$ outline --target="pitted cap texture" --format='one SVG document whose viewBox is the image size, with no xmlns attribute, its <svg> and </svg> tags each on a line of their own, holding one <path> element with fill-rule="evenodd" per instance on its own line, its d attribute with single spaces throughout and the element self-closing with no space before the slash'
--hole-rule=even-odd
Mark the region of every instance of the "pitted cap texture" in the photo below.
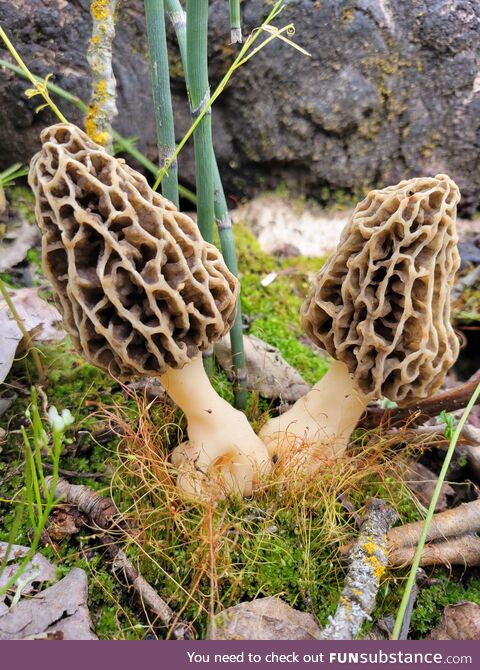
<svg viewBox="0 0 480 670">
<path fill-rule="evenodd" d="M 456 208 L 460 195 L 456 185 L 447 175 L 438 175 L 434 178 L 420 178 L 402 181 L 398 185 L 372 191 L 358 205 L 343 232 L 337 249 L 315 279 L 302 309 L 302 323 L 311 339 L 336 359 L 346 364 L 358 388 L 370 399 L 384 397 L 403 405 L 428 396 L 440 386 L 446 373 L 457 358 L 459 344 L 450 322 L 450 293 L 459 264 L 456 228 Z"/>
<path fill-rule="evenodd" d="M 218 249 L 203 241 L 196 225 L 189 217 L 177 211 L 174 205 L 151 189 L 143 176 L 109 154 L 74 125 L 58 124 L 42 132 L 42 150 L 32 159 L 29 180 L 36 197 L 36 217 L 42 232 L 42 252 L 44 269 L 53 286 L 66 329 L 82 354 L 88 361 L 119 377 L 162 374 L 168 367 L 179 368 L 225 334 L 234 322 L 239 283 L 228 270 Z"/>
</svg>

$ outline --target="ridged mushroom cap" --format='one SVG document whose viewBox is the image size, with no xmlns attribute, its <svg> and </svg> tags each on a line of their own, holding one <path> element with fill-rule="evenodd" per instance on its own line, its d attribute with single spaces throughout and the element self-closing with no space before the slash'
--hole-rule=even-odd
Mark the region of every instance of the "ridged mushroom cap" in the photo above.
<svg viewBox="0 0 480 670">
<path fill-rule="evenodd" d="M 36 217 L 42 232 L 42 253 L 44 269 L 53 287 L 57 303 L 64 317 L 64 325 L 81 354 L 90 362 L 118 377 L 162 374 L 168 367 L 181 368 L 193 357 L 227 333 L 234 320 L 239 289 L 237 280 L 228 270 L 219 251 L 212 245 L 204 242 L 195 223 L 166 199 L 151 189 L 142 175 L 127 166 L 123 160 L 114 158 L 73 124 L 57 124 L 41 132 L 42 149 L 31 161 L 29 182 L 36 196 Z"/>
<path fill-rule="evenodd" d="M 403 405 L 425 397 L 437 390 L 458 355 L 459 343 L 450 322 L 450 293 L 460 261 L 457 247 L 456 208 L 460 195 L 457 185 L 446 175 L 438 175 L 434 178 L 420 178 L 403 181 L 394 186 L 372 191 L 357 206 L 342 235 L 336 251 L 315 278 L 302 309 L 302 321 L 307 333 L 312 340 L 336 359 L 346 364 L 358 388 L 370 399 L 384 397 Z"/>
</svg>

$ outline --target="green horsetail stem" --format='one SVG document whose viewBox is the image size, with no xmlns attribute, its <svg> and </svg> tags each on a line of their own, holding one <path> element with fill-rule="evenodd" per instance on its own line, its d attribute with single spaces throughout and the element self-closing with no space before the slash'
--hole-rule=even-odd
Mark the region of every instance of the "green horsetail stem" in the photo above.
<svg viewBox="0 0 480 670">
<path fill-rule="evenodd" d="M 148 43 L 150 59 L 154 110 L 155 115 L 159 162 L 160 170 L 168 163 L 176 148 L 175 141 L 174 121 L 170 87 L 169 65 L 165 24 L 164 0 L 144 0 Z M 179 195 L 177 162 L 175 159 L 161 183 L 161 190 L 163 195 L 179 208 Z"/>
<path fill-rule="evenodd" d="M 213 178 L 214 186 L 214 213 L 219 235 L 221 248 L 227 267 L 238 278 L 238 268 L 237 257 L 233 235 L 231 218 L 228 211 L 228 207 L 218 167 L 212 145 Z M 230 339 L 232 355 L 232 368 L 234 380 L 235 406 L 240 409 L 245 409 L 248 397 L 246 383 L 247 379 L 243 337 L 241 306 L 239 297 L 235 322 L 230 331 Z M 187 60 L 187 48 L 186 15 L 178 0 L 165 0 L 167 12 L 176 34 L 185 75 L 187 90 L 190 91 L 190 78 Z"/>
<path fill-rule="evenodd" d="M 230 0 L 229 3 L 230 16 L 231 38 L 231 43 L 242 43 L 241 15 L 240 17 L 240 0 Z"/>
<path fill-rule="evenodd" d="M 200 115 L 210 98 L 210 91 L 208 75 L 208 1 L 187 0 L 186 6 L 187 10 L 186 27 L 188 88 L 193 121 Z M 213 151 L 211 121 L 211 115 L 210 111 L 205 115 L 194 132 L 194 146 L 197 200 L 197 220 L 199 228 L 204 240 L 213 243 L 214 203 L 213 164 Z"/>
</svg>

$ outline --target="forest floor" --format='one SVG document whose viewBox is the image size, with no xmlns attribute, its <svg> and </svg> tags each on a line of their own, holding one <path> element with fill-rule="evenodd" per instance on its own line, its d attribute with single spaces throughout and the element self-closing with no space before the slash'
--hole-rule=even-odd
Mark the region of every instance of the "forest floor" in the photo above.
<svg viewBox="0 0 480 670">
<path fill-rule="evenodd" d="M 88 609 L 96 636 L 103 639 L 165 638 L 167 630 L 118 571 L 114 573 L 108 545 L 117 542 L 135 567 L 178 616 L 192 625 L 197 637 L 204 638 L 215 614 L 240 602 L 266 596 L 278 596 L 294 608 L 313 614 L 322 625 L 335 610 L 347 569 L 341 549 L 358 531 L 357 520 L 371 497 L 380 497 L 397 510 L 400 524 L 424 518 L 429 493 L 411 485 L 411 463 L 421 462 L 436 480 L 446 445 L 396 443 L 394 447 L 378 431 L 356 431 L 347 457 L 304 487 L 281 478 L 268 482 L 252 500 L 234 498 L 208 505 L 185 502 L 174 495 L 167 455 L 182 439 L 184 419 L 155 384 L 121 384 L 82 360 L 66 338 L 46 344 L 37 344 L 46 378 L 40 385 L 32 360 L 19 350 L 0 392 L 0 539 L 29 547 L 32 537 L 32 520 L 28 514 L 19 517 L 20 494 L 28 477 L 24 436 L 31 437 L 32 386 L 36 388 L 40 414 L 47 430 L 46 409 L 53 405 L 60 411 L 69 409 L 74 421 L 64 435 L 59 472 L 69 483 L 82 485 L 114 501 L 118 511 L 112 531 L 101 532 L 84 516 L 61 502 L 42 536 L 39 552 L 54 564 L 59 579 L 75 567 L 84 569 L 88 578 Z M 247 226 L 237 223 L 234 227 L 241 271 L 245 331 L 278 348 L 283 358 L 311 385 L 328 370 L 328 362 L 309 344 L 300 324 L 299 313 L 311 276 L 322 266 L 324 259 L 265 253 Z M 463 601 L 480 602 L 480 568 L 426 566 L 427 579 L 416 598 L 409 634 L 412 639 L 426 637 L 439 622 L 445 606 Z M 447 382 L 452 385 L 471 376 L 477 368 L 480 293 L 474 285 L 466 288 L 455 303 L 455 319 L 466 340 L 459 362 Z M 460 449 L 447 476 L 450 487 L 442 498 L 445 509 L 478 498 L 480 481 L 465 453 Z M 376 608 L 363 634 L 373 631 L 378 621 L 389 622 L 396 614 L 409 568 L 390 568 L 380 582 Z M 28 287 L 48 301 L 52 298 L 40 268 L 38 239 L 16 266 L 4 270 L 2 277 L 11 288 Z M 256 429 L 278 406 L 278 400 L 251 391 L 247 410 L 248 418 Z M 32 222 L 32 201 L 25 188 L 9 189 L 10 213 Z M 218 367 L 213 385 L 228 401 L 233 401 L 233 389 L 225 371 Z M 274 280 L 266 285 L 262 280 L 274 273 Z M 45 453 L 45 470 L 50 458 Z M 15 597 L 11 590 L 7 604 Z"/>
</svg>

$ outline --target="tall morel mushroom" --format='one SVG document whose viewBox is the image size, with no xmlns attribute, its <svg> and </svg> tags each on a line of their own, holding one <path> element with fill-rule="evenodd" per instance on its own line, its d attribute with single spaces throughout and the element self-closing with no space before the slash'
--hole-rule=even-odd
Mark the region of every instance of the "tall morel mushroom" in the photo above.
<svg viewBox="0 0 480 670">
<path fill-rule="evenodd" d="M 228 270 L 218 250 L 203 241 L 195 223 L 159 194 L 151 190 L 143 176 L 110 155 L 74 125 L 59 124 L 42 131 L 42 150 L 32 159 L 29 181 L 36 197 L 36 217 L 42 232 L 42 252 L 44 269 L 52 284 L 67 331 L 86 360 L 120 378 L 142 375 L 158 376 L 168 393 L 186 414 L 189 441 L 174 452 L 173 461 L 179 468 L 178 487 L 186 493 L 202 494 L 210 476 L 217 476 L 225 488 L 248 496 L 256 485 L 260 470 L 268 467 L 269 457 L 265 445 L 254 433 L 245 416 L 216 394 L 204 372 L 201 353 L 228 331 L 234 321 L 238 282 Z"/>
<path fill-rule="evenodd" d="M 411 179 L 381 190 L 373 190 L 356 208 L 342 235 L 336 251 L 314 280 L 302 309 L 302 322 L 310 338 L 335 359 L 325 377 L 286 413 L 269 421 L 259 433 L 272 454 L 285 461 L 290 457 L 300 459 L 307 469 L 315 469 L 322 461 L 341 456 L 345 451 L 350 435 L 370 399 L 387 398 L 402 406 L 428 396 L 438 389 L 458 354 L 459 344 L 450 322 L 450 293 L 459 263 L 456 228 L 456 208 L 460 195 L 456 184 L 445 174 L 431 178 Z"/>
</svg>

